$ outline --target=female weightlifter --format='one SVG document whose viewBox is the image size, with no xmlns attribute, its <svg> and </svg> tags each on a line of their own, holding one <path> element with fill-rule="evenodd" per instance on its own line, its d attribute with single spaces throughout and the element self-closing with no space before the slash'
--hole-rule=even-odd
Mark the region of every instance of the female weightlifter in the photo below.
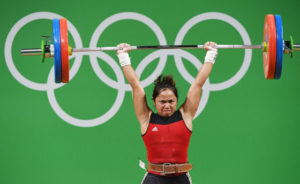
<svg viewBox="0 0 300 184">
<path fill-rule="evenodd" d="M 207 51 L 204 63 L 200 69 L 193 83 L 190 87 L 184 102 L 177 111 L 177 102 L 178 98 L 176 85 L 171 75 L 165 76 L 159 76 L 154 82 L 155 86 L 153 91 L 152 98 L 157 113 L 155 113 L 148 107 L 144 90 L 136 74 L 131 65 L 131 62 L 128 54 L 130 50 L 130 45 L 125 43 L 119 44 L 117 54 L 125 76 L 131 87 L 133 92 L 133 102 L 136 115 L 140 125 L 142 137 L 147 150 L 148 170 L 141 184 L 191 184 L 191 180 L 188 172 L 192 169 L 192 165 L 188 161 L 187 154 L 189 142 L 192 131 L 192 121 L 200 102 L 201 90 L 205 82 L 210 74 L 217 55 L 216 43 L 212 42 L 206 42 L 203 48 Z"/>
</svg>

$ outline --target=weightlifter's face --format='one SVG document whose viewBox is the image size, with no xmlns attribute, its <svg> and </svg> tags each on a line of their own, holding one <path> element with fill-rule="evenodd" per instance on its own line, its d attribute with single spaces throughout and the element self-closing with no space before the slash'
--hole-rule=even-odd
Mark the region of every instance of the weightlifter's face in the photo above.
<svg viewBox="0 0 300 184">
<path fill-rule="evenodd" d="M 160 93 L 155 99 L 153 102 L 154 102 L 154 105 L 157 111 L 157 112 L 160 116 L 167 117 L 171 116 L 175 111 L 177 106 L 177 98 L 173 92 L 172 90 L 168 89 L 164 89 L 164 90 L 160 92 Z"/>
</svg>

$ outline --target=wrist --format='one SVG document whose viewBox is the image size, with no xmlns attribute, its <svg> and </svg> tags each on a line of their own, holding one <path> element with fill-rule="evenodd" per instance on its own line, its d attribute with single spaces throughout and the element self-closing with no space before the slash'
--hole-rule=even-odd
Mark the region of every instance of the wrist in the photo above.
<svg viewBox="0 0 300 184">
<path fill-rule="evenodd" d="M 216 59 L 217 53 L 217 49 L 211 49 L 207 51 L 204 62 L 208 62 L 214 64 Z"/>
<path fill-rule="evenodd" d="M 120 64 L 122 67 L 128 65 L 132 64 L 131 63 L 129 55 L 127 52 L 123 52 L 118 54 L 117 55 L 119 59 Z"/>
</svg>

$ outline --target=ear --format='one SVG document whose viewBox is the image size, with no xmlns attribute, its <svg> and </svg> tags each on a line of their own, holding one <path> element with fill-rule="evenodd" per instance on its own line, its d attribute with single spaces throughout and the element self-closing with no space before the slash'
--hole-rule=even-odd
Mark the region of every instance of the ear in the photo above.
<svg viewBox="0 0 300 184">
<path fill-rule="evenodd" d="M 155 100 L 152 100 L 154 108 L 153 111 L 155 113 L 157 113 L 156 103 Z"/>
</svg>

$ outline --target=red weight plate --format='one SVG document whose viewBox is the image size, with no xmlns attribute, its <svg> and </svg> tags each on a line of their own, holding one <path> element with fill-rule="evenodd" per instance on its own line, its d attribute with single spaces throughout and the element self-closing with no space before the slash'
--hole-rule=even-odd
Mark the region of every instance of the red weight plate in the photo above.
<svg viewBox="0 0 300 184">
<path fill-rule="evenodd" d="M 266 80 L 267 79 L 272 79 L 274 78 L 276 62 L 276 41 L 277 43 L 276 34 L 276 25 L 274 15 L 268 14 L 270 15 L 266 15 L 265 19 L 264 28 L 264 34 L 263 41 L 266 42 L 267 46 L 267 51 L 263 53 L 264 72 Z"/>
<path fill-rule="evenodd" d="M 64 83 L 68 83 L 69 81 L 69 62 L 68 45 L 68 35 L 67 24 L 67 20 L 63 18 L 61 19 L 60 20 L 60 25 L 61 43 L 61 53 L 62 71 L 62 82 Z"/>
</svg>

